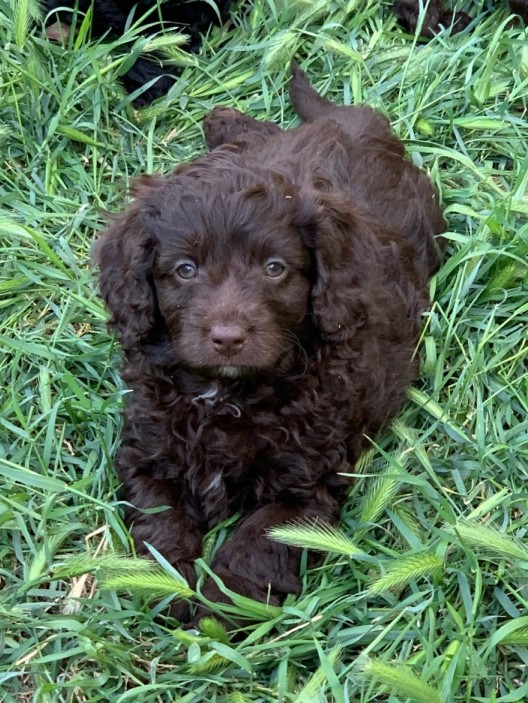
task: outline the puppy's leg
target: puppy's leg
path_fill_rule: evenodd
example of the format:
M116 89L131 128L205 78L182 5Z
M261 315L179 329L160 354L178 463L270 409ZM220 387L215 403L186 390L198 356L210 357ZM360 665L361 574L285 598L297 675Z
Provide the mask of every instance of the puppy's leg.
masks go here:
M148 474L120 470L120 476L124 480L127 502L131 504L126 511L126 523L131 526L131 531L138 556L152 557L145 543L151 545L165 557L184 577L192 588L196 585L196 576L193 564L194 560L200 556L202 548L202 533L197 523L185 510L180 497L175 490L173 482L153 479ZM180 620L186 621L189 617L189 607L186 602L174 601L171 607L172 615Z
M231 539L223 545L215 556L212 566L213 571L221 578L225 586L233 591L258 601L279 605L288 593L299 594L301 589L300 569L301 549L273 541L267 537L266 531L276 525L302 519L319 519L333 524L337 521L339 513L337 502L328 495L324 501L303 506L296 505L293 496L291 503L276 502L260 507L244 517L238 525ZM208 599L217 602L229 601L212 580L205 582L203 593ZM195 621L204 615L205 611L198 611Z
M224 144L233 144L240 150L248 149L263 143L282 130L276 125L270 121L260 122L237 110L224 107L217 107L205 118L203 126L207 146L211 150Z
M467 27L472 19L464 12L453 12L448 10L444 10L442 0L430 0L425 11L425 15L421 29L421 35L425 37L432 37L439 32L441 26L448 28L452 27L451 31L453 34L461 31ZM414 33L419 23L420 11L420 4L419 0L396 0L393 5L393 10L399 20L401 25L409 32ZM422 3L426 6L426 0Z

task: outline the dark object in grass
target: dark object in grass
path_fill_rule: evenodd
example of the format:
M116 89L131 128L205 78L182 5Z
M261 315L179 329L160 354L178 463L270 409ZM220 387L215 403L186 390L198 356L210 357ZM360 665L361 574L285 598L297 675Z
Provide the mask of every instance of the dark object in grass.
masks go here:
M69 36L72 13L60 8L69 7L85 14L92 5L92 17L91 30L93 36L98 37L105 35L117 36L123 33L130 22L134 23L140 20L145 27L144 34L149 35L161 31L177 31L189 35L189 41L185 48L195 52L199 47L202 33L214 24L218 24L219 18L212 5L204 0L166 0L162 2L156 0L76 0L45 0L44 5L46 12L56 11L50 16L47 34L51 40L60 41ZM166 93L176 80L171 69L164 68L160 62L140 57L128 72L123 75L122 80L127 92L132 93L150 81L157 78L156 82L137 97L133 102L136 107L144 106ZM215 0L222 21L226 17L233 0Z
M432 37L440 31L441 27L451 27L452 33L457 33L466 28L471 21L471 17L464 12L447 9L445 0L429 0L429 2L417 0L394 0L393 9L403 27L410 32L415 33L419 23L420 13L420 6L427 5L420 34L425 37ZM525 22L528 21L528 0L510 0L509 4L512 12L521 16Z
M426 175L404 157L404 149L385 117L367 106L337 107L316 93L295 64L289 96L304 125L287 131L228 108L217 108L205 119L205 136L211 153L178 167L172 175L143 177L135 186L135 199L96 244L101 291L126 358L123 376L132 390L126 402L124 435L116 463L130 506L126 514L139 554L148 554L145 543L153 545L194 584L193 562L201 553L203 533L239 510L243 514L233 534L216 553L212 567L230 589L255 599L279 604L287 593L300 593L300 550L266 539L267 528L298 519L319 519L335 524L350 481L347 475L366 446L403 406L406 388L417 374L416 348L422 314L429 304L427 282L439 265L435 239L445 227L437 193ZM205 594L214 601L224 598L211 580L205 584ZM165 512L141 512L167 505Z

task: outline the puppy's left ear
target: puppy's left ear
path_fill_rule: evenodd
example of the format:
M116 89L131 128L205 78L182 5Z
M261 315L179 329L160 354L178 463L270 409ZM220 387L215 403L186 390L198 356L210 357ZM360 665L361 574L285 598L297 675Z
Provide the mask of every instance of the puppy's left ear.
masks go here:
M368 323L369 309L375 296L374 286L379 270L379 262L369 221L352 207L346 199L338 194L317 192L311 192L311 200L315 207L311 219L300 227L306 243L313 253L316 271L316 278L312 288L312 316L325 341L342 341L351 337L362 327Z

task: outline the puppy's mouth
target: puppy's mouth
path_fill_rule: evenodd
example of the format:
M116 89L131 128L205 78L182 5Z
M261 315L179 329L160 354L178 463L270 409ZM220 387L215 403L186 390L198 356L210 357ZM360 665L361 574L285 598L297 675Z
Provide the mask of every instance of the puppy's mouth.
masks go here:
M250 377L258 374L261 370L253 366L237 365L219 365L205 368L204 370L207 375L217 378L231 379L233 380Z

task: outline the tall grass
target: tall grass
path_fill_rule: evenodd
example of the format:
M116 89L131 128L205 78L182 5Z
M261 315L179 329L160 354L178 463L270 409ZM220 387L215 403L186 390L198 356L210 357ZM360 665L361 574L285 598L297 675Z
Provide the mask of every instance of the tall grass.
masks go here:
M0 311L0 403L0 702L179 702L372 701L510 702L527 700L528 628L527 610L528 344L528 199L528 69L527 30L507 16L507 3L458 2L477 17L468 31L422 43L398 29L387 2L347 0L250 0L237 4L228 27L210 32L199 55L182 55L177 41L161 44L182 75L167 97L138 113L118 84L132 52L154 48L132 30L114 43L89 42L86 23L66 47L47 42L35 1L0 0ZM434 304L426 318L419 353L423 372L398 420L355 470L358 476L345 507L340 532L309 524L273 536L314 546L329 554L321 567L305 571L303 594L277 610L235 599L231 612L253 613L257 621L235 638L209 620L199 634L182 630L164 614L166 601L175 591L196 601L182 581L161 562L151 567L132 559L112 463L119 436L123 387L118 377L119 353L105 329L105 317L89 266L90 246L104 225L102 209L119 210L129 181L140 173L169 172L175 165L204 151L200 121L214 105L227 104L288 127L295 119L285 93L290 56L295 55L320 90L340 103L368 102L388 115L414 162L426 169L441 190L449 225L449 253L431 288ZM145 591L164 599L152 606ZM210 536L206 551L209 558L217 536Z

